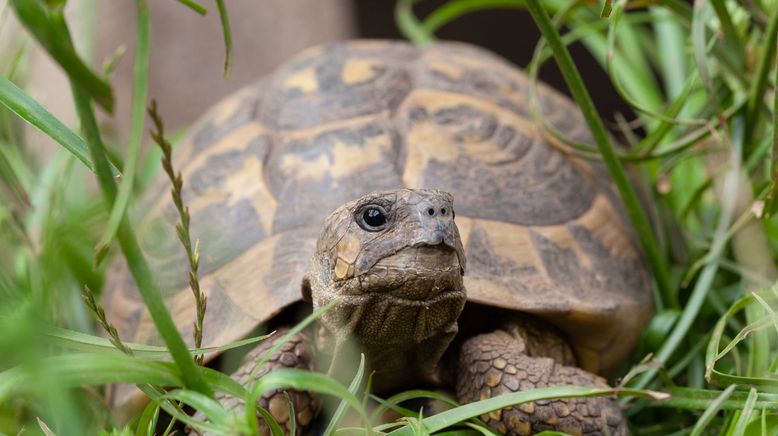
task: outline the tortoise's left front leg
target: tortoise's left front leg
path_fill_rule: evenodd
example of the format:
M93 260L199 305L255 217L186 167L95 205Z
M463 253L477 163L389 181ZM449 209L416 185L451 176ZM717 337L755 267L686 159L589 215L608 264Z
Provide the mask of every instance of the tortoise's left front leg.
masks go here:
M246 355L241 366L230 376L238 382L247 387L258 378L276 369L297 369L314 371L314 346L311 340L303 333L296 334L277 351L271 355L269 360L260 368L256 368L261 357L287 333L289 329L285 327L277 330L273 336L263 342ZM292 404L295 416L296 434L306 434L321 408L321 402L317 394L305 391L277 389L262 395L258 400L258 404L270 413L284 430L286 434L290 434L291 426L291 419L289 411L289 401ZM215 396L226 409L241 410L244 406L244 398L238 398L219 393ZM270 434L269 429L262 419L261 415L257 414L261 435ZM204 418L200 413L197 418ZM251 373L255 373L254 379Z
M569 385L607 387L606 382L598 376L571 365L572 353L561 346L565 342L553 333L529 326L524 322L511 322L492 332L475 336L465 341L459 353L456 389L458 400L463 403L478 401L507 393L549 386ZM545 430L560 431L575 435L626 435L627 431L625 422L614 397L592 397L549 400L526 403L496 411L482 417L486 423L502 434L517 435L534 434Z

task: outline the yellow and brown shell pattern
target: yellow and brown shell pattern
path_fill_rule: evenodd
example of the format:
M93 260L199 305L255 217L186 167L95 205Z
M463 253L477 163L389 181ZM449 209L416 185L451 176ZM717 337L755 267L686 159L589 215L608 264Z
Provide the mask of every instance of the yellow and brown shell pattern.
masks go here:
M191 207L193 236L202 242L201 287L208 296L204 346L234 341L301 298L301 283L324 217L341 204L372 191L402 187L442 189L452 193L468 264L465 280L469 301L537 314L561 328L575 346L583 367L594 371L611 369L631 350L651 312L650 280L615 192L601 167L562 154L550 145L530 116L529 81L521 71L486 50L459 43L440 43L421 49L402 42L357 41L321 46L304 51L264 79L219 103L197 123L184 143L175 150L174 165L183 171L185 203ZM196 310L187 283L187 261L175 235L176 212L170 199L169 182L161 178L139 210L144 216L136 222L140 240L175 320L189 341ZM124 340L144 343L160 342L124 264L115 266L103 301ZM541 84L538 92L544 118L575 141L592 142L580 114L567 99Z

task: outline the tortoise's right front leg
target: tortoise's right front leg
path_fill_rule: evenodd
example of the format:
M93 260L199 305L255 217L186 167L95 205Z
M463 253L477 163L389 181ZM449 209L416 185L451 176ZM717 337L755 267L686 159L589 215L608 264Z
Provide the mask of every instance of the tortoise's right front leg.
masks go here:
M265 365L256 371L256 378L251 379L251 375L262 356L288 332L289 328L280 328L271 338L264 341L249 353L245 357L242 365L230 376L244 386L249 386L250 382L274 370L284 368L293 369L314 370L314 347L312 341L303 333L296 334L275 353L271 357ZM321 408L320 398L315 394L304 391L277 389L264 394L258 400L259 405L268 411L285 431L285 434L290 434L290 423L288 396L294 407L297 434L305 434ZM243 408L243 399L221 395L216 396L227 409ZM261 434L269 434L269 429L258 413L259 423Z
M607 387L606 382L601 378L573 365L574 359L571 351L565 349L563 340L552 333L529 325L525 322L510 322L492 332L475 336L465 341L460 351L456 386L457 396L460 402L467 403L485 399L507 393L549 386L570 385ZM567 398L526 403L496 411L481 418L501 434L516 435L534 434L545 430L560 431L573 435L601 435L622 436L627 434L626 424L618 405L613 397L593 397L589 398Z

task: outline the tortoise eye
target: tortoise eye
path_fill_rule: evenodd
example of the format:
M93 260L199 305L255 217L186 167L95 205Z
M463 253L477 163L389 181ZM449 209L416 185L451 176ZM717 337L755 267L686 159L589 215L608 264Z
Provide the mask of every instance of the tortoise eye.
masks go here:
M376 232L382 230L388 226L388 219L386 211L380 205L368 205L364 207L357 213L356 220L360 227L365 230L371 232Z

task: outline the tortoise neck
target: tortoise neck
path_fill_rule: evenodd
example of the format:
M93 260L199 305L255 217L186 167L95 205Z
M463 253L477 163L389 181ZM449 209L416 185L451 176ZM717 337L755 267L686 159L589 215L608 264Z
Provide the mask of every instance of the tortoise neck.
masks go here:
M354 377L361 359L360 354L364 355L366 371L373 374L372 381L372 391L378 393L387 393L417 385L421 382L440 384L441 378L439 364L443 355L458 332L457 320L453 320L448 325L419 342L401 341L384 344L361 340L355 336L348 335L342 338L337 338L329 330L322 326L318 331L317 346L323 354L328 355L329 373L345 383L350 382Z

